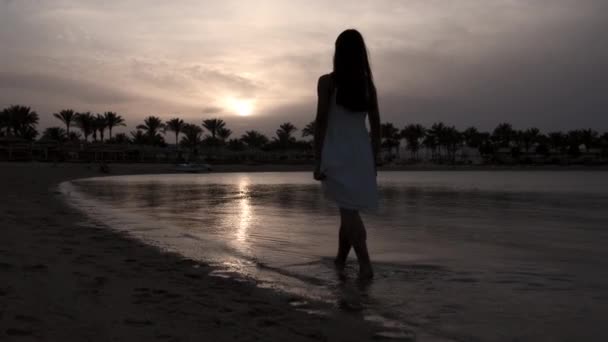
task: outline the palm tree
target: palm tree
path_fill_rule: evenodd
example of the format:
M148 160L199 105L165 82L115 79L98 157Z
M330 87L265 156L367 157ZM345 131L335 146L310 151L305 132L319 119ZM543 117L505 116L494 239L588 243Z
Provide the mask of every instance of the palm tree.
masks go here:
M311 136L309 137L314 137L316 125L316 123L315 121L311 121L310 123L306 125L302 131L302 137L306 137Z
M265 135L259 132L254 130L251 130L246 132L246 133L242 135L241 140L244 143L250 148L260 148L267 144L269 140L268 139Z
M232 133L232 131L231 130L224 127L223 127L219 129L217 133L218 137L221 141L223 143L225 143Z
M542 156L546 157L550 156L549 141L549 140L548 136L540 133L536 139L536 146L534 150L535 153Z
M581 130L570 130L566 135L566 139L568 150L568 154L575 157L579 156L580 152L580 147L583 143L583 131Z
M602 149L602 156L606 157L607 155L608 157L608 132L604 132L599 139L600 141L600 145Z
M183 136L180 143L184 146L189 148L194 149L201 144L201 139L203 131L202 128L197 125L193 124L184 124L182 130Z
M417 161L418 153L420 147L421 141L425 134L426 129L422 125L418 124L410 124L405 126L403 130L401 131L400 136L406 140L407 144L407 148L411 151L413 159Z
M590 129L585 129L581 131L581 142L585 145L586 151L587 153L591 149L596 147L599 143L599 134L597 131Z
M464 130L461 134L464 145L470 148L478 151L480 156L483 157L492 154L493 150L491 146L490 134L486 132L479 132L477 128L471 126Z
M118 133L111 139L112 143L122 145L130 143L130 139L128 137L125 133Z
M114 112L105 112L104 115L106 125L109 131L109 138L112 139L112 129L115 127L122 126L126 126L125 121L121 116Z
M448 148L449 142L448 127L442 122L437 122L432 125L426 132L425 140L423 142L432 152L432 157L434 160L437 156L441 161L443 157L442 147Z
M461 133L453 126L449 126L444 129L443 134L445 138L445 144L449 159L453 162L455 162L456 152L461 145L463 141L463 137Z
M76 142L80 141L81 137L82 136L80 132L75 132L73 131L68 134L67 135L67 140L71 142Z
M228 145L228 149L234 151L242 151L244 148L245 147L243 142L239 139L230 139L227 144Z
M39 118L38 114L29 107L16 105L14 105L5 109L5 113L8 126L7 132L10 133L12 130L12 134L27 140L32 140L39 134L36 130L36 125L38 124Z
M295 138L291 135L298 129L294 125L289 122L287 122L280 125L276 132L276 136L274 139L281 147L286 148L291 144L295 142Z
M474 149L478 149L481 145L482 144L480 132L474 127L470 127L468 128L462 132L463 138L464 141L466 146Z
M34 126L26 126L20 130L18 136L24 139L29 141L33 141L38 135L38 132Z
M9 134L10 126L10 120L9 115L7 109L3 109L0 113L0 136L7 135Z
M438 139L436 135L435 136L435 132L430 129L428 130L427 130L423 139L422 144L424 146L431 151L431 159L434 160L436 159L437 149L439 144L438 143Z
M94 139L96 139L96 132L99 131L100 135L100 139L103 144L105 131L107 129L108 125L107 121L105 116L101 114L96 114L95 118L94 119L94 129L95 129L93 133L94 135Z
M179 135L183 130L185 124L183 120L178 118L174 118L165 122L165 131L171 131L175 133L175 140L176 148L178 145L178 141Z
M206 129L211 133L211 137L212 137L214 141L217 135L218 131L226 126L226 123L222 120L218 118L214 118L216 119L208 119L203 121L202 126Z
M523 143L524 147L526 153L528 153L531 146L538 142L540 134L540 130L537 128L530 128L528 129L527 129L521 133L521 139Z
M131 136L131 142L136 145L144 145L149 141L147 136L140 130L138 128L138 130L130 132Z
M77 114L73 111L75 110L68 109L66 110L62 110L58 113L54 113L53 116L58 119L63 123L65 124L66 128L66 134L69 135L70 131L70 127L73 121L74 123L76 115Z
M383 139L382 145L388 148L390 154L392 152L392 148L395 147L397 148L397 155L399 149L400 141L399 143L400 138L399 131L392 123L386 122L388 123L381 124L381 135Z
M150 144L158 144L163 139L159 134L160 131L164 129L165 126L160 118L153 116L149 116L144 120L144 124L138 125L137 128L139 130L143 130L145 135L146 135Z
M480 155L486 159L487 159L489 155L490 157L494 155L494 147L492 143L492 141L491 134L487 132L481 132L483 133L479 133L479 138L480 144L479 149Z
M84 136L85 140L85 142L88 142L88 138L92 133L94 126L94 119L93 115L89 112L84 112L86 113L78 113L75 118L76 125L78 126Z
M492 134L492 138L499 147L509 147L511 143L516 137L516 132L509 123L500 123L494 130Z
M564 153L566 144L566 137L564 133L560 132L552 132L548 133L549 144L552 148L560 153Z
M60 127L49 127L47 128L46 128L42 135L41 140L47 140L59 142L61 143L66 141L67 139L67 131Z

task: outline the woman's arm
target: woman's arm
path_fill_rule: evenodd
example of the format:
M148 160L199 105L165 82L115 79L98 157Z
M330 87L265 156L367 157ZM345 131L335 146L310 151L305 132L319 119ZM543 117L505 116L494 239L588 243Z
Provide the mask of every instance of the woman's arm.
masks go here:
M376 89L372 87L371 92L371 106L368 115L371 133L372 150L373 152L374 159L376 162L380 151L381 139L380 117Z
M318 98L316 119L315 120L314 144L315 154L315 159L317 167L320 166L322 150L327 127L328 115L331 92L331 75L324 75L319 78L317 89Z

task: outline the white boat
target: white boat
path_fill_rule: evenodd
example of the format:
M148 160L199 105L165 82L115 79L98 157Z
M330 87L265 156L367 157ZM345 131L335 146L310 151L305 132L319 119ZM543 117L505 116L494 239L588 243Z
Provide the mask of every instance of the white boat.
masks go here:
M194 173L207 172L212 170L211 166L208 164L203 164L183 163L185 164L180 164L176 165L175 170L176 171L181 172Z

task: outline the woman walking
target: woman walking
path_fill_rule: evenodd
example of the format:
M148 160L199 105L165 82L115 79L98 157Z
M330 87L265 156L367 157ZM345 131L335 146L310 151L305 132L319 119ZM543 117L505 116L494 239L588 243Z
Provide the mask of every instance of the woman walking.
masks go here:
M367 280L374 276L367 247L367 232L358 211L377 207L378 202L375 161L380 147L380 122L377 97L364 39L358 31L351 29L340 34L336 41L332 73L321 76L318 82L318 99L315 136L315 149L316 165L313 178L321 181L326 195L338 205L341 218L338 249L335 264L337 268L344 269L348 253L353 247L359 263L359 277ZM365 124L366 117L370 119L371 139Z

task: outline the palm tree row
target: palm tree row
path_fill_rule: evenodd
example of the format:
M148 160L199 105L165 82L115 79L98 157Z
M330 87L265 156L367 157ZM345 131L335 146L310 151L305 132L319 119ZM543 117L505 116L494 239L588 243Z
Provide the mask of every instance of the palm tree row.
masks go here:
M128 143L161 146L165 145L164 133L173 132L175 145L194 149L199 146L216 147L222 146L236 150L245 148L268 149L310 148L311 143L307 141L298 141L295 136L297 128L289 122L282 123L272 139L255 130L248 130L239 138L230 139L233 133L224 120L217 118L203 120L200 124L188 123L178 117L165 121L155 116L149 116L128 135L123 133L113 135L113 129L120 126L125 126L125 120L115 112L96 114L65 109L53 114L65 127L49 127L43 133L41 139L58 141L62 142L83 140L88 143L90 137L95 141L111 143ZM427 128L419 124L409 124L400 128L388 122L381 125L382 145L390 154L399 154L401 141L404 140L413 160L419 160L419 152L423 147L430 151L432 160L445 161L454 161L457 151L465 147L478 150L482 156L490 156L499 151L509 151L515 156L532 153L541 154L556 153L574 155L596 149L608 150L608 133L601 134L591 129L573 130L566 132L551 132L544 134L537 128L517 130L507 123L501 123L491 132L482 132L473 126L461 131L440 121ZM0 112L0 136L14 136L33 141L38 135L36 128L40 116L28 106L10 106ZM303 138L314 136L315 124L313 120L300 131ZM72 131L75 126L81 133ZM107 130L108 139L104 136Z
M159 117L151 116L144 119L144 123L137 126L135 131L130 132L131 138L118 134L111 142L118 143L125 143L129 142L134 144L164 146L166 144L161 133L173 133L175 145L194 149L199 146L212 147L219 147L224 146L234 150L249 148L259 149L266 148L285 148L308 146L309 142L298 142L294 136L297 129L294 125L288 122L282 124L276 132L276 136L271 140L259 131L253 130L248 130L239 138L230 139L233 131L227 128L227 124L224 120L217 118L203 120L200 125L186 122L179 118L173 118L164 122Z
M84 140L88 141L89 136L92 136L94 141L98 141L98 134L101 142L103 142L105 138L105 131L108 130L109 138L112 139L112 131L114 127L125 126L125 121L121 116L114 112L106 112L103 114L92 114L89 112L78 113L70 109L66 109L53 114L53 116L62 122L66 126L65 133L68 140L74 140L75 137L70 130L73 125L79 128L84 136ZM55 127L51 127L56 135L60 132Z
M591 129L573 130L566 132L551 132L544 134L537 128L530 128L523 130L515 130L510 123L501 123L491 132L480 132L476 127L470 127L460 132L453 126L448 126L440 121L427 128L419 124L409 124L400 130L390 123L382 124L383 146L390 150L396 146L398 150L401 139L405 140L408 149L411 153L414 160L418 160L418 152L423 146L431 151L432 160L454 160L457 150L466 147L478 150L481 155L491 155L499 151L509 151L515 158L523 153L527 154L531 153L544 155L548 155L552 152L560 154L569 154L575 156L584 148L586 153L593 149L608 149L608 132L600 136L598 132Z

